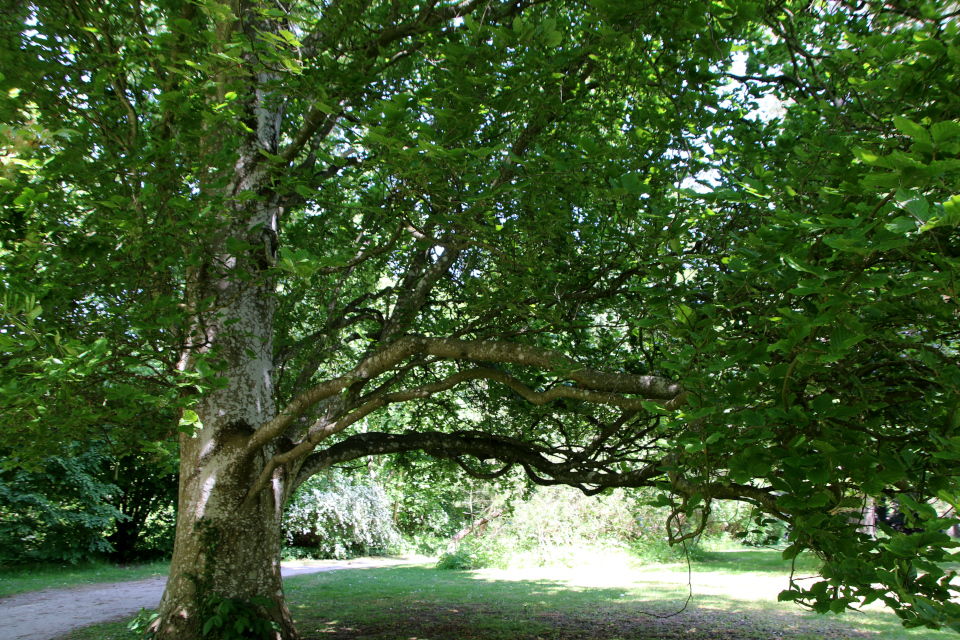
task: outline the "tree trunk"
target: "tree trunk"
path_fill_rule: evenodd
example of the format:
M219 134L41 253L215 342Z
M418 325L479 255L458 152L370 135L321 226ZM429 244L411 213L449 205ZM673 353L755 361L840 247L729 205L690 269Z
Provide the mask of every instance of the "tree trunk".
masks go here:
M463 528L453 536L448 544L447 553L455 553L461 541L471 533L475 533L478 537L482 535L491 521L503 515L504 509L499 509L487 514Z
M135 548L138 541L142 523L138 521L131 520L121 521L117 520L115 524L115 531L106 538L114 550L109 554L112 562L125 563L130 562L135 559Z
M870 496L868 496L862 512L860 531L869 535L874 539L876 536L876 504L874 498Z
M199 370L199 358L209 357L224 385L204 395L194 408L203 427L193 436L182 434L177 527L171 573L154 626L158 640L198 638L210 613L210 596L249 601L256 596L269 597L274 606L260 609L260 614L277 624L277 637L289 640L299 637L284 599L280 568L281 520L287 493L289 468L281 465L273 472L269 488L248 496L268 461L277 451L277 442L256 449L248 445L256 429L276 416L273 382L273 342L275 298L270 269L275 263L278 246L279 197L269 187L273 170L261 152L278 153L283 110L265 88L278 80L274 72L263 72L230 80L224 75L215 100L222 103L229 82L237 81L247 87L237 102L246 111L249 135L236 133L231 126L210 128L209 150L226 149L219 166L210 166L209 181L200 187L221 208L220 224L199 246L199 264L187 273L186 304L196 314L180 365L183 371ZM229 41L240 22L230 20L217 24L221 42ZM247 58L252 68L261 65L253 54ZM277 21L267 21L266 30L279 29ZM204 307L213 298L213 308Z
M230 212L235 222L208 246L206 263L197 270L197 286L187 300L217 299L213 309L198 312L189 349L182 361L183 370L194 370L198 358L205 355L217 365L220 387L204 395L194 407L202 426L195 435L180 435L180 482L176 536L170 576L153 629L158 639L192 640L202 635L203 625L212 613L209 599L213 596L248 601L257 596L268 597L274 606L258 608L261 615L277 624L279 638L290 639L298 637L285 602L280 571L281 519L287 485L287 468L276 469L268 489L248 497L268 458L277 452L275 444L254 450L248 443L256 428L276 415L272 378L274 300L272 286L263 272L274 248L263 230L276 230L276 212L263 208ZM264 243L263 252L251 251L231 256L226 250L228 236L246 244ZM256 188L240 179L235 184L238 190Z
M262 457L251 459L243 453L244 438L221 431L220 443L186 436L182 439L181 488L175 546L169 581L161 603L156 628L158 638L192 639L199 637L204 623L211 613L209 597L218 596L249 601L255 596L264 596L275 602L271 610L260 608L260 614L278 624L281 639L297 638L297 634L289 611L285 603L280 568L282 497L282 483L274 482L274 491L264 491L249 504L243 504L246 493L262 468Z

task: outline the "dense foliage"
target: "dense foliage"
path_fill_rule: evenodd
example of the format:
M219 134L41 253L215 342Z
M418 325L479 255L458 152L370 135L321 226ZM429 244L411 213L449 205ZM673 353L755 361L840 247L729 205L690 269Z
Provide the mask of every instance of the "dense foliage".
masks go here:
M42 473L15 469L0 472L0 562L7 563L46 561L60 561L75 562L99 556L113 550L104 533L124 516L109 500L119 489L100 477L102 454L95 450L70 458L53 457L46 460Z
M932 500L958 505L960 446L960 305L956 283L960 257L960 25L954 2L660 1L269 2L86 2L14 3L0 28L1 173L0 432L11 463L25 464L105 433L117 450L144 448L180 430L182 505L172 577L157 626L158 637L188 637L196 608L188 576L204 574L227 599L269 594L283 637L296 636L276 575L282 506L313 474L365 456L419 451L453 461L477 478L493 479L516 465L536 484L570 484L590 493L618 487L658 487L671 516L668 539L698 535L716 501L743 501L792 527L787 559L807 550L826 560L822 581L792 587L781 596L826 612L881 599L911 626L960 627L957 587L940 566L954 547ZM898 500L906 527L865 534L858 520L870 498ZM224 563L200 571L214 544Z
M172 550L176 500L175 457L170 450L176 443L168 442L161 445L160 450L166 450L163 456L139 454L116 459L103 443L88 443L87 447L71 456L51 456L39 461L39 466L33 469L11 468L0 470L0 564L43 561L72 562L109 559L123 563L140 560L168 557Z

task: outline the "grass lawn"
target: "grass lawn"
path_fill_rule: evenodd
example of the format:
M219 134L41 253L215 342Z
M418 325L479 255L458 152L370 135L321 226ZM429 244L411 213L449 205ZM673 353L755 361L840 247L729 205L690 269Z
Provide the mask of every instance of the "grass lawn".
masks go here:
M376 639L381 640L503 640L514 639L571 640L575 639L702 640L947 640L953 633L903 629L894 615L879 607L840 616L819 616L776 601L777 593L786 587L787 566L782 563L776 550L736 550L710 553L693 567L694 598L683 613L669 618L655 618L680 610L688 594L686 565L629 566L625 557L586 567L463 571L441 571L425 565L346 570L293 577L285 581L287 598L301 634L308 640ZM124 622L89 627L65 637L74 640L130 640ZM812 573L814 565L808 560L801 568Z
M71 587L99 583L111 583L145 578L166 576L169 572L169 561L162 561L137 565L119 566L103 563L82 563L75 565L40 564L34 565L0 566L0 597L49 588Z

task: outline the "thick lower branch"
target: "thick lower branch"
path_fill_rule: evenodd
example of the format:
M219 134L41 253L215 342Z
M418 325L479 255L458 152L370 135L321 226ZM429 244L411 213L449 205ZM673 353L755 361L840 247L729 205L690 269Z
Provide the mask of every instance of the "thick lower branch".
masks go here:
M283 433L296 417L317 403L345 389L356 382L374 379L413 355L427 355L442 359L511 364L530 367L551 372L578 385L581 390L621 396L627 394L650 400L662 400L667 409L677 409L686 402L686 393L680 385L666 378L619 373L608 373L585 368L571 358L559 352L521 344L492 341L468 341L445 338L431 338L419 336L403 336L388 346L364 360L348 373L315 386L295 398L272 420L263 424L249 440L248 451L251 455L258 451L268 442ZM616 404L626 409L639 408L639 400L623 397ZM614 404L613 395L607 395L604 404ZM597 401L584 396L585 401Z
M544 392L536 392L514 377L502 371L481 367L460 372L440 381L406 390L383 394L370 400L333 423L319 420L309 429L305 438L290 450L273 456L266 464L257 481L247 494L247 501L268 486L270 478L277 467L294 461L312 451L319 443L343 430L373 412L390 404L427 398L436 393L448 390L464 382L483 379L499 382L509 387L532 404L541 405L563 398L573 399L591 403L612 405L631 411L643 410L642 400L624 397L617 394L595 391L568 386L558 386Z
M519 465L539 484L563 484L577 487L588 493L595 493L606 488L626 488L655 487L659 480L668 479L674 491L680 495L692 496L698 494L707 499L738 500L758 506L776 517L788 517L776 504L776 497L770 490L734 483L696 483L666 470L677 462L670 456L630 471L618 471L605 467L602 461L586 461L576 469L571 469L568 463L554 461L543 454L540 447L485 434L443 433L415 433L393 434L371 432L351 436L339 443L309 456L292 484L292 492L309 477L333 466L373 455L384 455L414 451L422 451L438 458L452 459L462 465L462 456L470 456L481 461L494 459L505 465Z
M370 433L352 435L343 441L308 457L293 484L293 490L309 477L334 465L373 455L382 455L420 450L439 458L456 459L462 456L471 456L479 460L495 459L505 463L529 466L561 483L573 485L589 484L606 487L630 487L653 486L654 479L664 474L659 469L660 463L652 463L630 472L615 472L599 468L599 463L594 469L570 470L567 464L549 459L537 447L486 435L408 432L403 434Z

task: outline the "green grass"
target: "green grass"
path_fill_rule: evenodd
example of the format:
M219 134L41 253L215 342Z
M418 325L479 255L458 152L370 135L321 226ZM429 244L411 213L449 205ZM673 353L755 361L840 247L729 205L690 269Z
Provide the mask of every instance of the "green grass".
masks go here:
M695 599L681 616L659 619L682 608L687 593L685 568L675 566L628 570L619 567L459 572L439 572L426 568L403 567L305 577L287 587L291 608L304 637L317 639L378 638L478 638L486 640L515 638L596 639L642 638L647 639L691 638L737 640L760 638L810 639L873 638L895 640L943 638L943 633L906 631L891 613L872 610L866 614L822 617L776 601L776 593L787 585L773 586L774 571L751 572L732 566L727 574L705 573L699 563L694 569ZM707 564L714 570L720 561Z
M28 565L0 566L0 597L49 588L72 587L98 583L111 583L145 578L166 576L169 572L169 560L135 565L119 566L106 563L56 564L49 563Z
M733 548L716 551L700 551L695 565L698 572L753 573L788 575L791 570L791 563L782 561L782 550L775 548ZM809 554L800 554L793 566L797 575L806 574L817 571L820 566L820 562L816 557Z
M626 556L598 565L580 567L465 571L441 571L425 565L346 570L293 577L285 581L288 603L304 640L374 639L379 640L510 640L514 639L689 640L948 640L952 633L903 629L894 615L876 606L864 613L821 616L776 601L777 592L785 587L789 567L779 560L779 550L760 549L709 552L693 568L694 599L681 615L662 619L653 616L674 613L682 607L687 596L686 565L629 566ZM122 621L80 630L60 640L133 640ZM797 575L808 575L816 568L814 560L801 559Z

